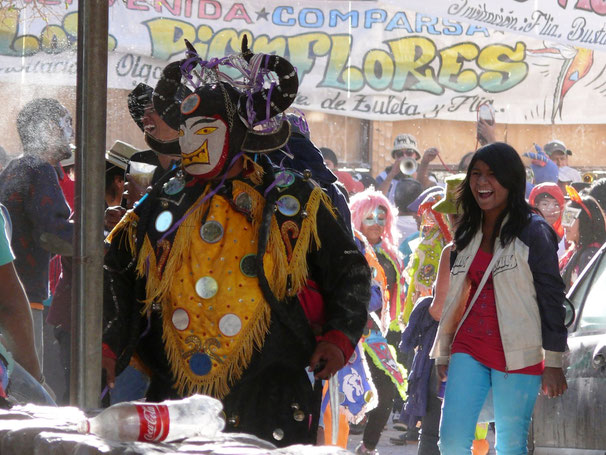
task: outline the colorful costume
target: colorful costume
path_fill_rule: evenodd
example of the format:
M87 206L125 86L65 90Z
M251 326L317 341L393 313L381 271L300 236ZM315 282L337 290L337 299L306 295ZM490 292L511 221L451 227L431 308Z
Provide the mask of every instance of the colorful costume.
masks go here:
M244 46L242 57L231 56L219 62L240 68L250 86L241 81L236 89L217 69L217 62L205 62L190 48L188 60L168 64L154 94L154 106L168 124L179 130L183 167L165 175L139 205L125 216L110 235L111 247L106 257L104 344L117 356L117 371L124 367L135 352L152 373L147 398L152 401L202 392L222 399L227 419L226 431L248 432L281 445L314 442L320 403L320 387L313 388L305 370L319 340L339 346L346 359L350 357L363 329L369 297L369 268L336 216L326 194L308 177L291 170L277 169L262 154L254 154L254 160L242 153L266 152L283 146L289 138L289 123L273 118L290 105L297 90L297 77L291 65L279 56L253 55ZM181 82L182 74L188 78L197 64L202 68L202 82L192 94ZM271 70L280 78L267 90L258 81ZM318 291L308 288L311 281L317 285ZM260 134L252 128L260 126L265 129ZM320 299L309 298L315 292L321 295ZM239 162L241 171L231 166Z
M433 204L442 199L443 193L431 193L419 207L418 213L421 218L421 241L413 253L411 262L406 270L409 277L409 282L403 314L404 323L407 323L414 305L418 299L432 294L432 287L436 278L441 253L444 246L452 240L447 218L442 214L432 209Z

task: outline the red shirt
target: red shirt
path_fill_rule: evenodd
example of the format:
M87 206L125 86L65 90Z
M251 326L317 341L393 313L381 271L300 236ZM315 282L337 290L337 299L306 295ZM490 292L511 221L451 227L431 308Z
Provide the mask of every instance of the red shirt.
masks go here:
M465 353L470 355L477 361L489 368L503 372L507 372L505 357L500 334L494 292L492 273L488 278L477 299L458 332L453 343L451 353ZM475 294L482 277L493 256L479 249L467 273L471 283L468 305ZM509 371L511 373L538 375L543 374L544 362L521 369Z

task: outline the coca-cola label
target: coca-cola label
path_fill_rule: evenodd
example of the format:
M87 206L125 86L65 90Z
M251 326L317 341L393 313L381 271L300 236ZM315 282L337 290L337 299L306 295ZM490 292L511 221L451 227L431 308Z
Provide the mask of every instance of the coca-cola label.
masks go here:
M139 417L140 427L138 441L149 442L157 442L165 440L168 435L170 424L169 413L166 405L152 404L137 404L136 406Z

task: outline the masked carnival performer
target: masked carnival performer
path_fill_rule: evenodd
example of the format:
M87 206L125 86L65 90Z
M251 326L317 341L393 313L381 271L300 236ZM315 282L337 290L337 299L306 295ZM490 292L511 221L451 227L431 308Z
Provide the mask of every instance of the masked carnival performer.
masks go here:
M369 358L368 364L372 381L377 391L378 406L370 411L361 442L356 449L357 454L374 454L382 432L392 410L395 394L399 393L402 399L406 399L406 372L397 359L396 351L390 344L388 330L393 323L391 305L400 302L401 283L400 279L401 264L397 248L398 232L396 226L397 210L381 192L371 188L356 194L351 198L350 205L353 227L358 231L356 235L360 242L359 246L364 252L372 269L378 270L373 274L382 291L382 299L371 299L369 318L363 344L364 352ZM372 248L375 254L369 254Z
M287 143L291 129L281 114L294 100L299 83L294 69L288 61L276 55L251 54L244 39L241 54L204 62L188 42L187 59L167 65L154 93L154 107L171 127L179 131L182 165L163 177L134 209L130 210L109 236L111 244L105 263L104 363L109 383L135 353L152 373L147 398L150 402L201 393L223 400L227 431L247 432L280 445L315 442L322 387L311 383L305 368L314 369L316 379L334 375L350 357L366 322L366 307L370 297L370 272L365 260L342 225L323 190L306 173L274 168L264 154ZM321 296L310 309L298 297L312 280ZM244 77L235 81L220 70L226 67L239 70Z

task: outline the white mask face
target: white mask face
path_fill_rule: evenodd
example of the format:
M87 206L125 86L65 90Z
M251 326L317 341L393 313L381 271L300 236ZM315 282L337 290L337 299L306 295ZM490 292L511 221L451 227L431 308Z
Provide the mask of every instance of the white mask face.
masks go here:
M179 131L179 144L181 149L182 163L183 167L189 174L207 178L211 178L217 175L224 167L228 152L228 128L225 122L219 118L207 117L198 116L186 119Z

